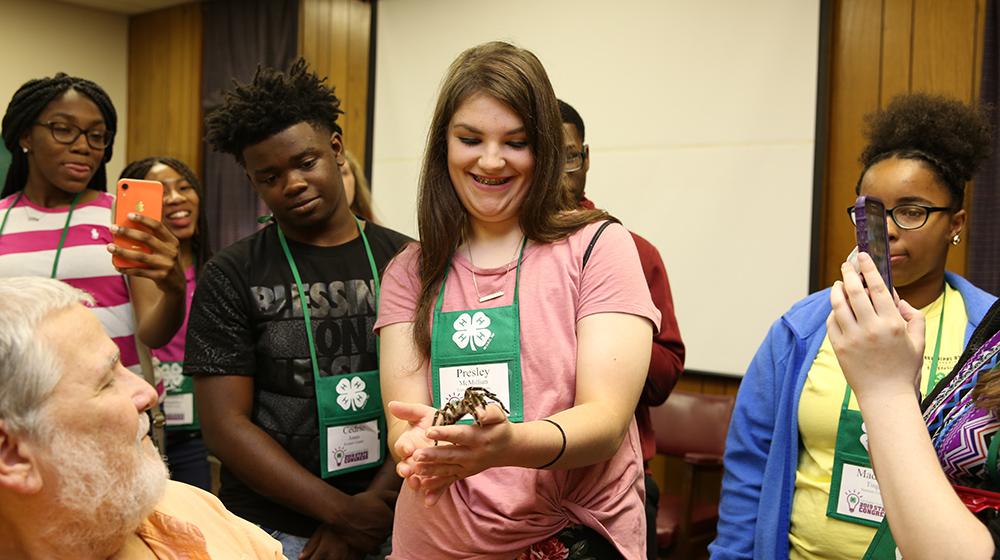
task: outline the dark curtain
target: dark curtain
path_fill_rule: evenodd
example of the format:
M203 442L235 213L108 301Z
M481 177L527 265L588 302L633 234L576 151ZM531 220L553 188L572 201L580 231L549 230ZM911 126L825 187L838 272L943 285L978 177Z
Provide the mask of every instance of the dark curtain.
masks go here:
M212 0L204 4L204 37L203 50L202 105L206 115L222 103L222 91L232 88L233 79L243 82L250 81L259 65L285 69L294 61L297 52L298 0ZM257 230L256 217L267 210L260 204L241 166L229 155L214 152L206 142L204 162L205 204L213 252L223 248Z
M997 185L1000 174L1000 46L998 42L998 10L996 0L988 0L986 11L980 102L992 108L991 114L994 130L994 138L991 156L985 163L975 179L971 204L972 214L970 219L968 277L974 284L991 293L1000 294L1000 220L995 219L1000 213L1000 190Z

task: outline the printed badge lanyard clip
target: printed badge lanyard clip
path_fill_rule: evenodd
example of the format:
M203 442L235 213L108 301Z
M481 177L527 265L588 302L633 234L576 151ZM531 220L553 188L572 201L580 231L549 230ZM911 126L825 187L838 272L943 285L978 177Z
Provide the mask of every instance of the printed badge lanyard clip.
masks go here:
M66 240L72 217L75 208L83 192L80 192L75 195L71 202L67 216L56 251L50 278L55 279L62 250ZM11 211L20 201L25 191L21 190L18 194L14 201L4 214L3 220L0 223L0 236L2 236Z

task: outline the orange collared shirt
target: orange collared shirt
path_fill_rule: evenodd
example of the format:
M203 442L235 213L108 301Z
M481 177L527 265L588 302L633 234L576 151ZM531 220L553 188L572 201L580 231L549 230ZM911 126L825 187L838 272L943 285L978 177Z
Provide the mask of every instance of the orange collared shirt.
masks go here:
M128 539L122 549L114 556L114 560L275 560L284 559L281 544L256 526L229 512L215 496L200 489L174 481L169 481L163 498L154 511Z

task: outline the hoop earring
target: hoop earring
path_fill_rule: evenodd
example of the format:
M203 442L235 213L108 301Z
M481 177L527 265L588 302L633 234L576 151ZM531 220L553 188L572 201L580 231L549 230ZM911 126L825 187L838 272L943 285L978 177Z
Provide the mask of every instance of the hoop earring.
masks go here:
M961 242L961 238L959 234L957 234L952 238L951 243L952 245L957 246Z

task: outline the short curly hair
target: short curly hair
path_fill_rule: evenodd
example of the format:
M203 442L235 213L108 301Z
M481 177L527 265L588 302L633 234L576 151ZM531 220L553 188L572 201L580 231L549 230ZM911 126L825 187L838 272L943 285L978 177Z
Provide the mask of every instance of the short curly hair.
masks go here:
M869 142L859 158L863 166L862 178L867 170L880 161L894 157L920 160L926 163L952 194L954 208L962 207L966 182L972 179L982 162L989 156L992 132L987 110L983 107L970 107L955 99L924 93L910 93L894 97L886 107L867 116L865 132Z
M342 133L336 117L344 112L339 108L340 102L332 88L325 85L326 79L310 71L305 59L299 58L286 73L272 68L258 68L250 84L235 82L233 88L225 93L223 104L206 117L206 139L216 151L231 154L242 164L244 148L258 143L298 123L307 122L330 132Z

